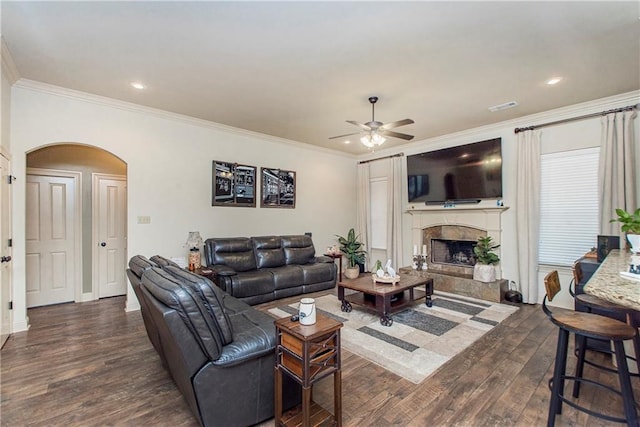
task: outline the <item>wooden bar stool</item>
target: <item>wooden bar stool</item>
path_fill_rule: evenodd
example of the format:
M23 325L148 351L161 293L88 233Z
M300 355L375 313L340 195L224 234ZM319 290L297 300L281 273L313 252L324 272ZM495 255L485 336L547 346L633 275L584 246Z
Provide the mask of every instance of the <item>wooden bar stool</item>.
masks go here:
M547 274L544 280L546 292L542 305L542 309L552 322L558 327L559 331L553 377L550 382L551 394L547 427L554 427L556 415L561 414L563 402L578 410L609 421L625 423L629 426L638 426L638 418L623 342L634 338L637 334L637 330L624 322L595 314L571 311L563 311L554 315L545 303L552 300L561 290L558 272L554 270ZM595 381L582 377L582 367L577 367L576 372L580 369L580 376L566 376L566 368L569 334L573 332L584 345L584 338L607 340L613 343L615 355L618 366L617 372L620 385L620 391ZM590 383L622 396L624 411L624 418L615 417L597 412L579 405L564 396L565 380Z
M627 324L638 330L639 325L640 312L630 308L615 304L601 298L588 294L575 294L570 285L569 290L571 295L586 308L589 313L592 313L594 309L598 310L600 315L611 316L624 317ZM576 350L576 355L581 363L577 366L583 367L583 362L595 367L612 372L616 372L616 370L585 359L586 352L589 348L585 339L583 343L578 342ZM631 373L630 375L636 377L640 376L640 344L640 335L638 333L633 339L634 352L636 357L627 355L627 359L635 361L638 373ZM584 277L581 266L578 262L573 265L573 288L577 289L578 284L582 282ZM574 397L578 397L579 389L579 382L574 383ZM613 354L613 351L608 351L598 350L606 353ZM576 376L580 376L582 372L576 372Z

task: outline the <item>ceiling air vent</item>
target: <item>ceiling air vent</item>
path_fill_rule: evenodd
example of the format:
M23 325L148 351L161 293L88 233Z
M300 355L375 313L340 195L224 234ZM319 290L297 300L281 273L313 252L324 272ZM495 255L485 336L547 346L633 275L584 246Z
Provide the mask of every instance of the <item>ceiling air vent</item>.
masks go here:
M502 104L489 107L489 111L494 112L515 107L519 105L518 102L514 101L510 101Z

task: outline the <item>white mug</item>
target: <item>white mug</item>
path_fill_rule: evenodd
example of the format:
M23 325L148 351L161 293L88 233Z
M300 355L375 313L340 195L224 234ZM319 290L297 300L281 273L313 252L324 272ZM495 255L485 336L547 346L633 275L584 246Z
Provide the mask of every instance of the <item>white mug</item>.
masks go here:
M316 315L315 300L312 298L302 298L299 305L299 320L300 324L305 325L311 325L316 323Z

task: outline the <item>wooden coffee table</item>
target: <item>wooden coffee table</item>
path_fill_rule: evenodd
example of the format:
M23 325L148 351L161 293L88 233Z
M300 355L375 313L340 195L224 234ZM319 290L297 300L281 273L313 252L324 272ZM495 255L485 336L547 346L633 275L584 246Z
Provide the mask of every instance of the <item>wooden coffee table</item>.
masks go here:
M353 304L367 307L374 310L380 314L380 323L384 326L392 326L393 320L389 314L424 298L427 306L432 307L433 279L401 273L399 282L395 284L374 283L371 273L365 273L354 279L342 279L338 284L338 297L341 302L341 311L350 313ZM357 293L345 295L345 289L357 291ZM424 285L424 290L415 288ZM405 292L408 291L408 297Z

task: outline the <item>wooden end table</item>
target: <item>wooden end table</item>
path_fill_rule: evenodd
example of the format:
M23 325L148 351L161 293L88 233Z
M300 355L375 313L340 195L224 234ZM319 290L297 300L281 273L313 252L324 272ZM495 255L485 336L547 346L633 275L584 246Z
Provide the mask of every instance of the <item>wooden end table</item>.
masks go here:
M340 329L343 323L317 313L316 323L312 325L302 325L297 321L292 321L289 317L281 319L275 321L277 337L275 375L275 427L290 426L342 425L341 406L341 367L340 344ZM334 415L311 400L312 384L333 373L334 387ZM282 414L282 378L283 372L290 376L302 386L302 405Z
M342 280L342 253L337 253L339 254L324 254L324 256L331 258L335 261L337 258L338 262L338 268L339 270L338 281Z
M202 276L210 280L215 283L216 274L215 271L210 268L202 266L198 268L197 268L192 271L192 273Z
M353 304L371 308L380 314L380 323L384 326L391 326L393 322L390 313L412 304L416 301L424 298L427 306L432 307L431 297L434 290L433 279L419 276L401 273L399 282L392 284L374 282L371 273L364 273L355 279L343 279L338 284L338 299L342 302L341 307L342 312L350 312ZM345 289L351 289L359 292L349 295L345 295ZM405 298L404 291L408 290L409 298ZM415 288L424 285L424 290ZM402 296L394 300L398 293Z

